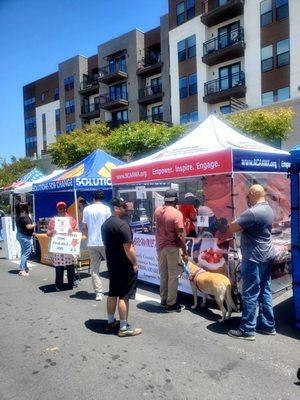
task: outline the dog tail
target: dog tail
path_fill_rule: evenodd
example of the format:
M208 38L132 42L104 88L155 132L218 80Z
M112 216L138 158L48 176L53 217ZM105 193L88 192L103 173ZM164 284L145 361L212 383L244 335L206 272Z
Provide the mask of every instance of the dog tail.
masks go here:
M228 303L234 311L237 311L237 308L232 298L231 291L231 284L229 284L228 286L227 284L226 291L226 299Z

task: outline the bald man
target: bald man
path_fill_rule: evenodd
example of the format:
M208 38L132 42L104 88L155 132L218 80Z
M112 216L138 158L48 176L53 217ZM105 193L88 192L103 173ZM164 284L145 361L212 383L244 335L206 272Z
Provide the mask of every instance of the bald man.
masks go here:
M230 337L249 340L255 340L255 332L271 335L276 334L272 302L272 294L270 285L271 279L271 269L275 256L275 251L272 239L271 230L274 219L274 215L273 211L265 199L265 189L260 185L257 184L250 187L249 192L247 197L250 204L250 208L244 212L234 221L230 225L230 231L233 233L241 232L241 240L242 266L241 270L243 282L243 311L240 326L238 330L230 330L228 333ZM259 306L259 313L257 318L257 303Z

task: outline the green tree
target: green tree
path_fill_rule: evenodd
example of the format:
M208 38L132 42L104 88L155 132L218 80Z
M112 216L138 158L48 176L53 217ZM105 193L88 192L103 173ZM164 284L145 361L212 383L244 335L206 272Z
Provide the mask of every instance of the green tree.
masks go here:
M127 159L135 158L153 150L159 150L178 138L184 133L184 127L179 125L170 128L162 124L155 124L143 121L139 122L131 122L120 127L121 128L116 129L106 138L105 147L108 151L118 157L121 157Z
M249 133L252 137L265 140L269 142L280 139L283 140L287 139L292 129L292 124L295 114L291 108L276 108L272 109L261 109L250 111L245 111L226 116L227 119L243 131Z
M16 157L12 156L10 162L2 161L0 165L0 187L6 186L12 183L23 176L23 175L36 166L37 162L28 158L21 158L17 159Z
M56 142L49 146L49 151L55 164L62 168L66 168L73 165L81 160L91 153L94 149L103 148L106 138L110 131L106 124L102 123L100 124L86 125L81 129L75 130L68 134L64 134L59 136Z

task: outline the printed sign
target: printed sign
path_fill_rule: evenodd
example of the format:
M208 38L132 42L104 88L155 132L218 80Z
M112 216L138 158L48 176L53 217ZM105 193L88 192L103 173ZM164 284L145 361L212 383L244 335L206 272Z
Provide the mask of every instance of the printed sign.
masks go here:
M197 216L197 226L200 227L209 227L209 216Z
M136 198L139 199L146 199L147 197L146 191L146 187L144 186L137 186L136 189Z
M70 235L65 235L57 234L52 236L50 246L50 251L51 253L62 254L66 254L76 256L80 254L80 248L82 233L80 232L74 232Z
M55 231L59 234L68 234L70 227L70 219L67 217L56 217L54 218L55 222L55 228L54 226Z

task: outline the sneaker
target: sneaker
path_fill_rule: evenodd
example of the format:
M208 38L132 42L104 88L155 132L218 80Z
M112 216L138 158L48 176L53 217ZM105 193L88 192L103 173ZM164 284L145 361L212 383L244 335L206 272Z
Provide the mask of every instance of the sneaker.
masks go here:
M120 321L117 321L115 318L114 321L111 323L107 323L107 324L105 328L105 332L108 333L112 333L118 329L119 329Z
M169 306L168 304L166 307L166 311L169 312L180 312L184 310L185 308L185 306L178 303L174 303L176 304Z
M103 299L103 293L96 293L95 300L98 301L102 301Z
M241 339L246 340L253 341L255 340L255 336L253 335L249 335L245 333L239 329L237 330L230 330L228 331L228 335L233 338Z
M140 328L135 328L128 324L125 329L119 330L118 335L120 337L127 337L134 336L138 335L142 333L142 329Z
M275 336L277 332L276 332L275 328L273 331L269 331L262 329L257 328L256 331L257 332L261 334Z
M25 276L23 277L27 276L25 277L29 276L29 273L24 270L21 270L18 275L21 276Z
M76 279L73 283L73 288L77 288L78 286L78 282Z

